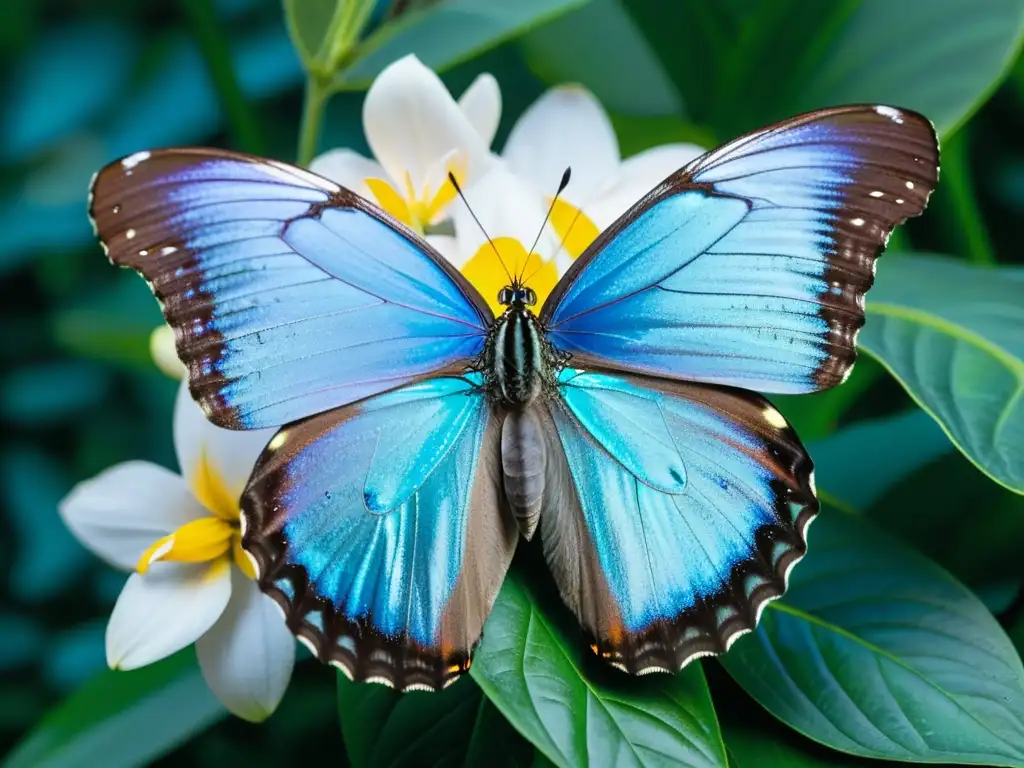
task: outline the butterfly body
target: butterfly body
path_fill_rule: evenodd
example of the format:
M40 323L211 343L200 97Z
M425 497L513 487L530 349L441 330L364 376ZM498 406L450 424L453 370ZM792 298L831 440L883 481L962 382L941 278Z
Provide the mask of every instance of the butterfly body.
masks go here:
M356 679L383 682L404 690L443 688L466 670L520 538L538 538L560 596L577 617L591 651L627 672L675 671L699 656L724 652L786 588L789 571L807 551L806 528L818 511L811 459L783 417L758 391L790 394L819 391L841 383L853 364L864 299L888 235L897 224L922 212L938 175L938 144L929 121L916 113L887 106L859 105L810 112L735 139L670 175L600 235L573 264L535 314L533 290L512 280L498 298L505 309L497 318L474 287L424 240L361 197L305 170L270 160L203 148L144 152L113 163L98 174L91 191L90 214L112 261L145 275L174 330L192 394L215 424L234 429L280 426L255 467L242 498L243 546L255 561L260 585L284 610L290 627L316 654Z

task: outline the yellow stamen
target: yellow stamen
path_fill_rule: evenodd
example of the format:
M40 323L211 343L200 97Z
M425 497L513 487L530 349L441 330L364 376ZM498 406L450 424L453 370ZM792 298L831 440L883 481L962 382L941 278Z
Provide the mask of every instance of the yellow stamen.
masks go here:
M408 226L413 226L414 222L408 205L400 193L387 181L377 178L368 178L364 180L376 199L379 206L392 216Z
M241 537L236 533L232 540L232 553L235 563L246 576L251 579L256 579L256 572L251 558L241 546Z
M237 525L239 518L239 500L228 488L222 475L210 459L204 446L199 461L194 469L192 486L194 494L199 502L221 520Z
M560 241L564 239L564 249L574 258L580 256L599 234L599 230L592 220L578 208L560 197L554 204L551 212L550 221L556 232Z
M196 563L214 560L228 552L235 529L222 519L215 517L204 517L186 524L169 535L158 540L143 553L137 564L136 570L143 575L154 562L167 561Z
M528 285L535 291L538 301L537 310L553 289L558 280L558 272L553 261L539 263L540 256L535 253L527 255L525 247L515 238L507 237L494 238L494 247L501 255L501 262L489 243L483 244L462 268L463 274L478 290L497 315L505 310L497 301L498 292L509 283L507 274L501 265L502 261L509 271L529 278Z

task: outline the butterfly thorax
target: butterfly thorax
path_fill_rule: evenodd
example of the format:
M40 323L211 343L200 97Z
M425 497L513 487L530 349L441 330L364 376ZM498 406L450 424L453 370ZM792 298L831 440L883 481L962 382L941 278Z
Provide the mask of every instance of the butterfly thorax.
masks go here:
M495 321L491 329L484 352L484 372L492 398L508 409L518 409L524 407L540 396L556 371L554 361L545 342L543 330L538 320L524 300L513 300Z

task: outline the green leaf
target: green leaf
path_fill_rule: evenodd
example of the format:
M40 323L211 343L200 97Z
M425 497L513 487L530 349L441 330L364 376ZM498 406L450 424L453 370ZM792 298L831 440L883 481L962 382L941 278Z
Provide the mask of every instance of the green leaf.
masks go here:
M991 482L950 446L950 452L907 476L882 495L868 511L869 518L938 563L966 584L976 587L999 581L1020 579L1020 542L1024 540L1024 497ZM858 473L866 484L871 485L867 472ZM902 441L893 434L889 439L896 444ZM950 445L940 434L938 442ZM925 413L918 411L923 418L931 420Z
M814 462L816 482L820 488L820 495L824 500L865 511L894 486L909 475L954 450L933 420L920 410L914 409L898 415L860 422L844 429L830 437L809 445L808 450Z
M868 320L858 338L859 347L885 365L920 406L932 415L957 446L976 466L996 481L1017 492L1024 493L1024 307L1024 271L1016 269L985 269L937 256L906 256L885 261L866 303Z
M3 768L73 768L90 765L117 768L147 765L227 714L207 688L191 650L186 650L153 665L129 672L104 671L47 714L3 762Z
M852 768L866 765L863 761L840 752L815 753L793 744L791 740L785 740L772 733L752 727L748 724L736 722L728 725L723 720L723 729L731 765L737 768Z
M863 0L826 48L824 57L802 78L796 107L803 109L858 102L886 103L916 110L931 118L941 136L952 132L970 116L1003 79L1016 59L1024 34L1024 0L990 0L981 14L972 0Z
M385 23L372 33L356 48L354 57L343 77L334 83L337 88L366 88L380 71L397 58L413 52L426 66L438 71L442 71L584 4L589 0L517 0L513 2L495 2L491 0L446 0L409 11L395 20Z
M885 103L917 110L929 117L943 136L953 131L982 103L1006 74L1019 49L1024 28L1024 0L992 0L980 14L975 3L965 0L841 0L813 4L798 0L736 0L726 3L709 3L704 0L679 0L667 14L661 0L625 0L696 120L708 123L722 136L730 136L806 110L847 103Z
M580 83L593 92L606 109L630 115L681 115L684 108L678 92L644 37L619 0L594 0L579 9L526 34L519 42L528 66L546 84L551 86L563 83ZM608 56L609 50L616 50L616 56Z
M609 114L617 136L622 157L626 158L653 147L669 143L689 143L696 144L706 149L714 148L718 143L714 137L703 129L674 116L641 116L627 115L613 112Z
M768 605L757 631L739 640L721 662L736 681L775 716L809 737L836 749L865 756L924 762L952 762L988 765L1021 765L1024 761L1024 668L1009 639L980 601L938 566L882 533L862 518L827 509L811 530L809 554L795 570L785 599Z
M331 31L332 20L341 13L348 0L284 0L284 12L289 34L293 44L307 70L312 69L319 64L319 56Z
M639 23L683 97L692 118L710 125L720 136L729 137L787 115L805 78L801 73L811 69L858 0L841 0L825 3L807 3L800 0L735 0L725 3L709 3L704 0L679 0L669 14L660 0L624 0L627 7Z
M441 692L412 692L403 694L378 684L353 682L338 674L338 712L347 753L353 768L368 768L431 765L481 765L481 755L492 768L530 766L534 749L519 736L494 708L471 678L465 677Z
M585 662L582 636L577 631L569 635L557 625L552 613L541 606L522 576L514 571L508 575L485 629L484 639L471 667L471 675L504 716L554 764L563 767L585 765L653 765L722 766L726 758L715 714L699 664L692 664L679 674L629 678L619 675L588 655Z

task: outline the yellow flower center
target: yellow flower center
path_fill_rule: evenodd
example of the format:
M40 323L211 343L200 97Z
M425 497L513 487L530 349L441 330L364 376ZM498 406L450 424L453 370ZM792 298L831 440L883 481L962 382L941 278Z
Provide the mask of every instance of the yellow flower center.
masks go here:
M551 212L550 221L565 249L574 259L580 256L599 234L599 229L591 219L580 209L560 197L554 204ZM551 204L550 197L547 203Z
M536 252L528 254L521 242L512 237L498 237L493 240L493 249L490 243L483 244L462 268L463 274L480 292L497 316L505 309L497 300L500 290L509 284L506 269L514 275L523 276L527 285L536 292L538 303L535 309L540 307L558 281L558 271L553 261L544 262Z
M466 162L455 154L445 163L445 176L436 187L425 183L420 190L416 190L410 175L406 171L404 180L405 186L404 194L398 190L388 180L377 178L368 178L364 180L381 208L418 233L423 234L428 226L436 221L457 195L456 189L450 182L447 175L451 173L461 185L466 177Z
M229 555L248 578L256 578L251 560L241 546L240 511L237 498L229 491L221 474L204 451L194 471L192 485L196 497L212 515L185 524L170 534L157 540L141 555L136 567L138 573L145 574L154 562L165 561L195 563L222 560L226 562Z

